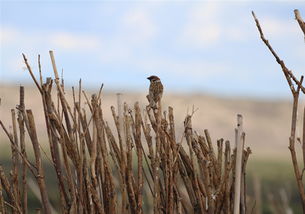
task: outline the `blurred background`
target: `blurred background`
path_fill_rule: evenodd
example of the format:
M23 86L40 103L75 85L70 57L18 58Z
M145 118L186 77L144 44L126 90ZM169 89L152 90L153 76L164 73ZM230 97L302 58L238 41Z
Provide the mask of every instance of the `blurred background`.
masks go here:
M282 200L280 191L285 191L294 213L301 213L288 147L288 137L290 132L291 100L290 91L280 68L259 37L251 12L255 11L266 37L280 56L297 77L304 73L305 65L305 53L304 38L294 17L293 9L299 9L305 18L305 4L301 1L72 1L1 1L0 38L0 95L1 99L0 118L9 126L11 122L9 111L18 104L18 93L19 85L26 85L26 106L33 109L43 140L45 135L43 128L44 122L40 98L25 67L21 54L25 53L34 72L38 76L37 54L41 55L43 77L53 76L48 50L54 50L58 69L63 72L66 87L77 86L80 79L89 92L97 91L104 82L104 106L107 110L105 116L111 123L110 106L116 104L116 93L123 93L123 100L131 104L138 99L143 107L148 103L145 99L149 85L147 77L154 74L160 77L165 87L163 98L163 106L174 106L178 135L182 132L184 116L193 108L197 109L193 122L194 129L201 133L205 129L209 129L214 140L221 138L233 140L237 114L241 113L244 117L246 136L246 143L252 150L248 166L250 193L254 182L258 180L263 190L262 197L266 202L262 205L264 213L272 213L269 202ZM0 132L1 148L9 149L9 145L2 131ZM299 124L302 124L302 107L299 113ZM298 138L302 135L300 126L297 131Z

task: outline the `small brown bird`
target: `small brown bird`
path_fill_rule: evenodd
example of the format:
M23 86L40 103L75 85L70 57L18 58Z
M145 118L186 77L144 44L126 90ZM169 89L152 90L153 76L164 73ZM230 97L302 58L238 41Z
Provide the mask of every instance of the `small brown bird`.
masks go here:
M150 103L149 106L154 109L158 108L157 107L157 103L161 100L163 92L163 86L161 82L160 78L154 75L151 76L146 79L150 80L150 82L149 93L147 97Z

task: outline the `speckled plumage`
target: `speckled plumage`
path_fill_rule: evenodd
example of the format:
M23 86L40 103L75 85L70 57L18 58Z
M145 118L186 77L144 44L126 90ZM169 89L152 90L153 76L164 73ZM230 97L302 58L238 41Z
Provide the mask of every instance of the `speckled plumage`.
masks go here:
M150 80L149 95L148 94L149 98L150 104L149 104L151 108L156 109L157 107L157 103L161 100L163 93L163 86L159 77L153 75L153 76L146 78Z

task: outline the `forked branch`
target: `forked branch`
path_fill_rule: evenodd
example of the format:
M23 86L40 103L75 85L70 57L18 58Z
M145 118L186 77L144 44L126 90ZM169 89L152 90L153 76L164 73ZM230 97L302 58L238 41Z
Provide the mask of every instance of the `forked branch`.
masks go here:
M295 94L296 90L292 81L292 80L296 83L299 88L300 86L301 91L305 94L305 88L289 69L286 66L283 60L281 60L270 44L269 42L264 36L262 29L258 20L256 17L254 12L252 10L252 14L256 23L256 25L260 34L260 36L262 40L268 48L272 54L275 58L277 62L281 67L285 77L289 85L291 92Z
M291 132L289 140L289 148L290 152L296 179L299 192L302 203L303 211L305 214L305 196L304 185L302 179L302 174L299 169L297 157L295 149L295 145L296 135L295 137L297 122L297 115L299 94L301 90L305 95L305 90L302 85L304 76L302 76L299 81L290 70L286 66L283 60L281 60L272 47L268 41L264 36L261 26L253 11L252 13L262 40L271 52L275 58L278 64L280 65L288 83L293 96L293 106L292 111L291 128ZM305 26L303 21L297 9L295 12L296 18L305 35ZM303 145L303 152L304 156L303 158L305 161L305 148ZM296 89L293 82L297 85Z

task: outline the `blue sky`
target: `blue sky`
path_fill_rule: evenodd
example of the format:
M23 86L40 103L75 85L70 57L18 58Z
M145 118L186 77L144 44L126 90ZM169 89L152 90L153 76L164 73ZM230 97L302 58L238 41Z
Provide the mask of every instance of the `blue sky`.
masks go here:
M210 93L229 96L250 96L268 98L279 98L289 96L290 91L278 65L259 38L251 13L254 10L268 39L289 68L298 76L305 73L305 47L304 38L294 18L293 10L298 7L305 20L305 3L300 1L191 1L75 1L1 1L0 58L0 74L1 82L11 82L21 84L31 81L23 63L21 53L25 53L37 75L37 55L41 54L42 67L44 76L53 76L48 51L54 50L58 69L63 69L66 82L71 85L77 85L79 78L82 78L84 85L97 88L103 82L106 89L120 91L148 89L146 77L152 74L160 76L167 91Z

